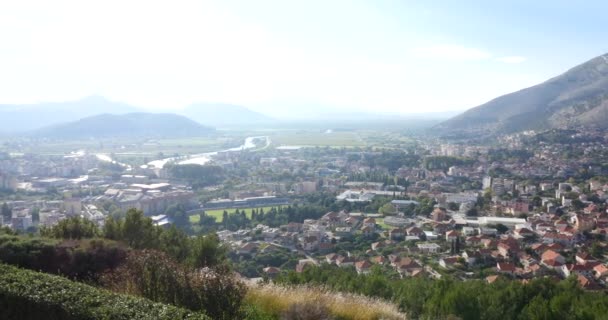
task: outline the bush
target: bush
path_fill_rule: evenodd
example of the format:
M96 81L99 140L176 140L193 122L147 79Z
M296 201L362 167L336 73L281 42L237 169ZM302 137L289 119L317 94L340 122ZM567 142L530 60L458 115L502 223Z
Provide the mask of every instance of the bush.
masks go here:
M332 319L326 306L319 301L307 301L300 303L296 303L292 305L285 311L283 313L281 317L282 320L328 320Z
M210 319L203 314L190 311L140 298L113 293L69 280L61 277L25 270L6 265L0 263L0 318L8 320L35 320L39 319L52 320L80 320L111 319L115 320L146 319L172 320L176 319L199 320Z
M20 236L0 235L0 262L28 269L66 276L72 279L84 281L97 282L99 274L117 267L125 260L127 253L126 249L114 242L105 240L78 240L60 241L52 239L38 238L32 238Z
M221 267L214 268L192 269L175 262L164 253L152 250L145 250L141 251L132 251L125 264L114 271L103 276L102 283L114 291L142 296L157 302L167 303L194 310L203 310L215 319L236 319L240 317L241 309L241 304L246 292L244 285L235 278L230 271Z

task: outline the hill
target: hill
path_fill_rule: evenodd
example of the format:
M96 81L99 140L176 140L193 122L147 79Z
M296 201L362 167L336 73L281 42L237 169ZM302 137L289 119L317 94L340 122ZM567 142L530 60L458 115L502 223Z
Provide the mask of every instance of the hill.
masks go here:
M170 305L154 302L144 298L114 293L84 284L71 281L65 278L17 268L0 263L0 318L9 320L18 319L65 319L69 320L76 319L176 319L206 320L210 318L199 312L195 312Z
M608 54L604 54L575 67L560 75L532 87L499 97L484 104L469 110L437 126L440 131L447 132L476 133L506 133L527 130L538 130L582 126L608 128Z
M122 114L140 111L137 108L127 104L111 101L99 96L91 96L80 100L65 102L40 103L34 104L12 105L5 104L0 106L0 131L7 132L24 132L42 128L48 126L77 120L83 118L104 113Z
M213 131L213 129L202 125L190 119L180 115L165 113L156 114L152 113L130 113L125 115L108 114L104 114L88 117L75 121L63 124L48 127L32 132L32 136L38 137L57 138L72 138L109 137L179 137L204 135Z
M189 106L183 110L182 114L203 124L212 126L225 125L249 124L266 123L273 121L273 119L263 114L251 110L242 106L227 104L217 104L197 103Z

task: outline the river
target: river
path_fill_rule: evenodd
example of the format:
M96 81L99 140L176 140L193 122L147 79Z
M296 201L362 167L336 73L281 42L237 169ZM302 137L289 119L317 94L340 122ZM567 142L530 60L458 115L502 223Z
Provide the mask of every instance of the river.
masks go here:
M148 164L141 167L144 168L159 169L169 162L176 162L179 164L196 164L203 165L211 161L212 157L216 155L221 152L232 152L241 151L258 147L254 142L257 139L265 139L265 146L262 148L265 148L269 146L271 142L269 136L255 136L253 137L247 137L244 142L241 146L224 150L212 152L198 154L192 155L187 158L179 157L173 157L157 160L152 161L147 163Z

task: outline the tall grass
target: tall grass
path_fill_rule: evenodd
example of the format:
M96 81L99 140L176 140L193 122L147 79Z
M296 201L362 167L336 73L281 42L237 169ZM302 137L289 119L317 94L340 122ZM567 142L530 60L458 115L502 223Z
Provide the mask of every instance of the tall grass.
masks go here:
M329 312L332 318L347 320L401 320L406 319L406 316L398 310L397 306L386 301L359 295L335 292L324 288L312 286L296 286L286 287L273 284L260 284L258 285L251 285L245 298L248 303L253 304L257 306L266 312L275 316L280 317L297 305L318 305ZM305 316L300 319L307 319Z

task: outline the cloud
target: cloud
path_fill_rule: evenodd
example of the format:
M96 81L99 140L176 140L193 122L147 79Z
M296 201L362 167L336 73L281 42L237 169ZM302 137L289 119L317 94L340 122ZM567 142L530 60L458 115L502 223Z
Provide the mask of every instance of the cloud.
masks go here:
M519 56L503 56L505 57L501 57L495 58L495 60L500 62L512 64L516 64L521 63L527 60L525 57Z
M458 45L437 45L433 46L415 48L413 52L417 56L423 58L445 59L450 60L485 60L493 57L490 53L484 50L476 48L472 48Z

